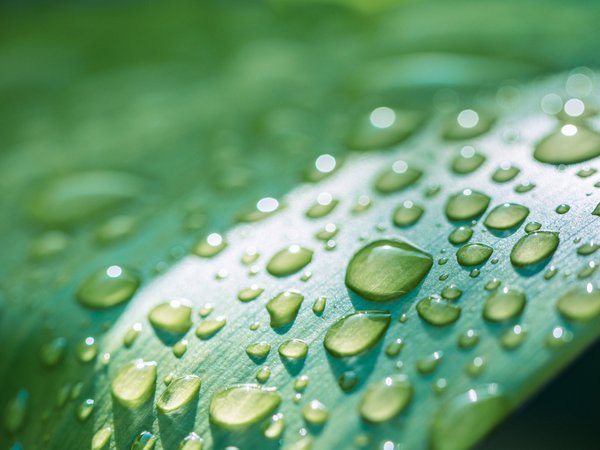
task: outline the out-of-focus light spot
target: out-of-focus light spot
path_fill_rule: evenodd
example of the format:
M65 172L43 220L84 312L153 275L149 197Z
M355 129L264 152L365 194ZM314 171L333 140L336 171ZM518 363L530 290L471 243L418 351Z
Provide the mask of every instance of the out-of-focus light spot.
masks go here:
M541 99L540 106L543 112L549 115L556 115L561 111L563 107L563 103L562 99L559 95L551 93L552 94L547 94Z
M114 265L107 268L106 273L108 277L113 278L119 277L122 273L122 268L116 265Z
M470 158L474 156L475 154L475 148L471 146L464 146L460 151L461 156L465 158Z
M370 117L370 121L373 126L377 128L387 128L391 126L395 122L396 118L396 114L391 108L387 107L378 107L371 112Z
M329 205L333 200L333 196L328 192L321 192L317 197L317 203L324 206Z
M479 120L479 115L475 110L467 109L460 112L457 117L457 121L460 126L464 128L473 128L478 124Z
M329 154L323 154L318 157L315 162L315 166L318 171L322 173L330 173L335 169L336 165L336 158Z
M223 240L222 236L220 234L216 233L212 233L208 235L207 239L207 243L211 246L217 246L221 244Z
M256 206L258 211L265 213L270 213L275 211L279 207L279 203L275 198L269 197L265 197L258 201Z
M578 131L576 126L572 124L567 124L561 127L561 133L565 136L574 136L577 132Z
M575 96L584 96L588 95L592 92L593 88L593 81L590 76L580 72L573 74L569 76L566 82L566 89L569 94Z
M396 173L400 174L405 172L408 168L408 166L406 162L401 160L397 160L399 161L394 162L392 166L392 170Z
M574 98L570 98L572 99L567 100L564 106L564 110L569 116L574 117L579 117L584 113L585 109L585 104L580 99Z

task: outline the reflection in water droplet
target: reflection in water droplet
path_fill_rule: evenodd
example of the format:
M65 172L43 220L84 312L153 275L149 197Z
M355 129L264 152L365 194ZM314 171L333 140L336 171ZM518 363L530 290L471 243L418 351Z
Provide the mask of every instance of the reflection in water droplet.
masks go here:
M313 251L300 246L296 244L293 244L288 247L276 253L270 260L267 265L267 271L272 275L280 277L290 275L297 272L311 262L313 255Z
M285 291L270 299L266 306L268 312L270 317L270 324L272 328L278 328L292 323L296 318L299 310L304 299L303 295L296 291Z
M153 450L159 438L146 430L138 435L131 446L131 450Z
M348 287L368 300L379 302L397 298L415 289L431 268L434 262L430 255L417 247L405 241L395 240L380 240L369 244L355 253L347 267L345 281Z
M484 213L488 206L491 198L480 192L469 189L466 189L450 196L446 204L445 213L448 218L453 221L462 221L476 219Z
M381 193L388 194L400 191L407 188L417 182L421 177L423 173L420 169L410 166L405 161L399 160L392 164L392 167L380 173L375 181L375 189Z
M542 231L536 231L522 237L514 246L511 252L510 259L512 264L518 267L523 267L535 264L551 256L556 250L559 244L559 240L558 233Z
M420 317L428 323L437 326L445 326L454 323L460 317L461 309L455 304L436 295L431 295L431 296L424 298L417 303L417 311Z
M111 385L112 396L122 405L127 408L135 408L145 403L152 395L155 389L157 373L157 367L155 362L147 362L139 359L121 367L113 379Z
M371 383L366 389L360 401L359 410L362 419L371 423L381 423L389 420L401 413L410 404L413 394L413 388L407 377L403 375L395 375L376 382Z
M198 395L201 385L201 381L199 377L194 375L187 375L173 380L163 392L156 402L156 406L159 412L166 414L175 412L185 407Z
M328 330L324 339L324 345L326 349L332 356L339 357L345 357L354 356L362 353L376 345L385 333L390 323L391 319L390 313L386 311L359 311L346 316L334 323Z
M226 429L230 429L245 428L259 422L269 416L279 405L281 401L280 395L273 389L264 388L258 385L247 384L245 385L238 385L216 392L212 397L209 409L209 418L211 423Z
M464 109L455 116L450 118L442 132L442 137L447 140L462 140L476 137L488 131L493 125L495 121L495 117L490 112L478 111L471 109Z
M79 303L86 307L94 309L102 309L111 307L122 303L129 300L136 291L140 284L140 279L137 273L130 269L121 266L113 265L97 271L88 276L80 285L77 291L76 297Z
M484 221L484 225L490 229L499 230L508 230L516 227L522 223L529 214L529 209L526 207L518 204L510 203L504 203L493 208Z

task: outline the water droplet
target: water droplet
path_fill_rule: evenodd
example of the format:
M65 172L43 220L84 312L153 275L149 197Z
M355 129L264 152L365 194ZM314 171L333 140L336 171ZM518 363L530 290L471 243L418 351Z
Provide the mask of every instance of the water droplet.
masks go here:
M433 392L437 395L440 395L447 391L448 386L448 382L447 379L443 378L439 378L433 383L432 388Z
M266 438L271 439L279 439L283 433L285 429L285 423L284 419L283 414L279 413L272 416L271 420L268 424L264 429L263 434Z
M560 314L572 321L587 321L597 317L600 312L600 290L594 288L591 282L584 287L576 288L569 291L559 298L556 304L556 307Z
M339 231L339 227L332 223L327 223L324 228L317 232L315 235L316 238L323 241L327 241L331 239L337 235Z
M318 297L313 304L312 309L315 315L320 315L323 313L326 306L327 301L325 297Z
M476 356L465 365L465 371L469 376L474 377L480 376L486 366L486 362L484 358L480 356Z
M258 360L262 360L266 358L270 352L271 348L270 344L264 342L259 342L250 344L244 349L250 358Z
M141 332L142 328L142 324L138 322L139 323L134 323L128 330L125 334L123 338L123 343L127 348L131 347Z
M238 299L243 302L248 302L254 300L260 296L264 290L264 289L260 287L256 284L254 284L249 287L243 289L238 292Z
M425 210L419 205L407 200L395 210L392 218L395 225L400 227L404 227L412 225L418 221L422 215Z
M526 305L526 297L524 293L517 289L506 286L496 291L487 298L483 310L483 317L487 320L496 322L513 319L521 314Z
M484 221L484 225L490 229L499 230L506 230L514 228L521 224L529 214L529 209L526 207L518 204L510 203L504 203L493 208Z
M38 260L46 259L64 252L69 244L69 236L65 233L61 231L49 231L33 241L30 247L30 254L33 259Z
M227 247L227 243L221 235L217 233L212 233L207 236L196 243L191 251L198 256L208 258L215 256Z
M330 175L339 167L339 163L333 155L329 154L322 154L317 157L314 163L308 169L304 174L304 179L309 182L316 182L320 181Z
M600 245L594 242L595 241L591 241L589 242L584 244L580 246L577 250L577 254L582 255L590 255L596 252L600 247Z
M177 450L202 450L204 446L204 440L199 436L196 433L192 432L182 440Z
M512 265L519 267L523 267L535 264L550 257L555 251L559 244L559 240L558 233L543 231L536 231L522 237L514 246L511 252L510 258Z
M296 244L293 244L288 247L276 253L270 260L267 265L267 271L272 275L280 277L287 276L297 272L311 262L313 255L313 251L300 246Z
M435 415L431 426L430 437L431 450L461 450L472 447L509 413L510 407L509 402L495 383L468 390L468 391L453 398L439 409Z
M4 417L3 419L6 430L9 434L15 434L22 428L25 423L25 420L29 410L29 392L25 389L20 389L17 393L6 405L4 412Z
M281 397L275 390L264 388L258 385L249 384L233 386L217 392L212 397L209 409L209 416L210 422L220 427L228 429L245 428L261 421L273 413L273 412L279 405L281 401Z
M500 286L501 282L499 279L495 278L492 279L486 283L485 287L484 285L485 290L491 291L496 289Z
M241 258L241 260L242 264L247 265L254 263L260 256L260 254L255 247L247 247L244 252L244 253Z
M244 223L254 223L265 219L279 210L282 207L277 199L270 197L264 197L257 202L253 207L240 213L236 218L237 222Z
M137 436L132 445L130 450L153 450L158 440L158 437L148 431L144 431Z
M93 411L95 403L93 399L85 399L78 407L76 413L77 419L82 422L86 421L89 418Z
M364 212L368 210L372 205L372 202L370 198L366 195L360 195L356 200L355 204L351 207L351 212L355 214L359 214Z
M449 242L455 245L461 244L466 242L470 240L473 234L472 228L468 226L460 226L452 231L448 237Z
M428 323L435 326L445 326L454 323L460 317L461 311L460 307L449 301L444 299L437 295L432 295L419 301L416 306L419 316Z
M512 327L504 332L500 338L501 345L506 349L511 350L516 348L521 345L527 334L527 331L525 327L517 324Z
M291 290L281 293L269 300L266 307L270 317L270 324L272 328L278 328L290 324L295 320L301 305L305 297L297 291Z
M465 245L459 249L456 254L458 263L462 266L476 266L485 263L489 258L493 252L492 247L479 243L472 243Z
M94 309L102 309L112 307L127 301L134 295L140 284L140 279L137 273L130 269L121 266L113 265L97 271L88 276L80 285L77 291L76 297L79 303L86 307Z
M171 333L180 334L187 332L192 325L191 314L192 316L192 309L190 304L183 300L171 300L170 302L162 303L152 308L148 314L148 318L151 324L156 328L163 331Z
M175 357L180 358L187 352L188 346L188 340L186 339L182 339L174 344L172 351Z
M589 277L597 270L598 264L594 261L590 261L586 263L586 264L577 274L578 279L583 279Z
M466 189L450 196L446 204L445 213L448 218L453 221L462 221L476 219L484 213L488 206L491 198L480 192L469 189Z
M545 271L544 275L544 279L547 280L549 280L553 278L558 272L558 270L555 266L551 266Z
M430 255L417 247L405 241L395 240L379 240L369 244L355 253L347 267L345 281L348 287L368 300L380 302L397 298L412 291L428 273L434 262Z
M303 417L305 421L313 425L322 425L327 422L329 416L329 412L324 404L317 400L312 400L303 407L301 411Z
M67 344L67 340L62 337L57 337L43 344L40 349L40 357L42 361L46 366L50 367L54 367L61 363L64 358L64 356Z
M108 446L111 437L113 432L112 427L108 426L105 426L96 431L96 432L92 438L91 443L91 450L105 450Z
M421 359L416 362L416 368L417 372L423 375L427 375L432 373L436 370L440 363L443 355L442 352L434 352Z
M306 211L305 215L309 218L315 219L324 217L333 211L340 201L336 199L328 192L321 192L317 197L317 201Z
M581 178L587 178L597 173L597 169L596 169L592 167L586 166L576 172L576 175Z
M498 183L505 183L510 181L514 179L520 172L519 168L509 163L503 163L493 172L492 176L492 180Z
M542 225L540 223L536 222L530 222L525 226L524 231L527 233L531 233L540 229Z
M226 318L223 316L219 316L214 319L208 319L201 322L195 331L196 336L201 339L205 340L210 338L223 328L227 322Z
M327 351L332 355L336 357L345 357L354 356L362 353L376 345L383 336L389 326L391 319L390 313L386 311L359 311L346 316L334 323L328 330L324 339L324 345Z
M566 204L561 204L556 207L555 212L558 214L565 214L570 210L570 206Z
M93 337L88 337L79 343L76 349L76 355L79 361L83 363L87 363L90 362L96 358L98 351L98 345Z
M462 294L462 290L461 290L454 284L450 284L452 285L447 286L442 290L441 295L444 298L448 300L455 300L459 298Z
M476 111L472 109L466 109L458 112L456 116L451 116L442 132L442 137L447 140L462 140L476 137L488 131L493 125L496 117L489 112L481 111Z
M126 215L119 215L109 219L100 225L95 232L95 239L98 244L103 245L107 245L132 235L136 230L138 223L137 219L134 217Z
M155 362L147 362L141 359L139 359L121 367L112 381L111 386L112 395L123 406L129 408L135 408L143 404L150 399L155 389L157 373L157 366Z
M552 329L549 335L547 335L545 341L546 345L550 348L559 348L572 341L574 335L569 331L559 326Z
M485 161L486 157L482 154L478 152L471 146L464 146L451 162L451 169L454 173L463 175L471 173L478 169Z
M385 348L385 354L389 357L396 357L400 352L404 346L404 341L400 338L398 338L388 344Z
M394 162L391 168L380 173L375 181L375 189L381 193L388 194L403 190L416 183L421 177L423 173L420 169L410 166L405 161L399 160Z
M596 216L600 216L600 201L595 208L592 213L592 215ZM600 185L599 186L600 188Z
M471 348L475 346L479 343L480 337L479 333L473 329L468 329L459 335L458 340L458 346L463 349Z
M291 339L286 341L285 341L279 346L278 351L281 357L285 359L291 360L295 360L304 359L308 352L308 345L303 341L299 339Z
M407 377L403 375L395 375L370 384L366 389L359 403L359 411L362 418L366 421L372 423L380 423L388 421L402 412L410 404L413 394L413 388Z
M527 181L521 183L517 185L514 189L516 193L526 193L532 190L537 186L534 182Z
M185 407L198 395L201 385L201 381L199 377L194 375L186 375L172 381L159 397L156 403L157 410L163 414L167 414L175 412Z
M309 379L308 375L302 375L298 377L298 378L294 380L294 384L293 386L294 390L298 392L302 391L307 387L309 383Z
M534 158L542 162L556 165L561 164L572 164L589 160L600 155L600 135L596 132L583 125L565 124L560 130L553 133L546 137L537 144L534 153Z
M257 371L255 376L256 380L260 383L264 383L269 379L271 375L271 371L269 367L267 366L263 366Z

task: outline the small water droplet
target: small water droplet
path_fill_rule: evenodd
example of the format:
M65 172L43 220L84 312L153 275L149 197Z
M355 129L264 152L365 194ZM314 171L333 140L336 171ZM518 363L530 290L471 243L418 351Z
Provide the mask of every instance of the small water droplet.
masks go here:
M3 420L6 431L10 434L16 434L24 426L29 410L29 392L25 389L20 389L16 394L6 405L4 412L4 416Z
M511 252L510 257L511 262L514 266L523 267L533 265L551 256L555 251L559 244L559 240L558 233L543 231L536 231L523 236L514 246Z
M211 423L226 429L231 429L246 428L261 421L273 413L273 412L279 405L281 401L280 395L273 389L264 388L258 385L248 384L243 385L236 385L219 391L214 394L211 400L209 410L209 418Z
M516 193L520 193L521 194L529 192L535 188L536 184L530 181L526 181L516 185L514 189Z
M447 286L442 290L441 295L444 298L448 300L455 300L459 298L462 294L462 290L455 285L456 284L452 284L448 286Z
M376 345L385 333L391 321L390 313L386 311L359 311L346 316L334 323L328 330L324 339L324 345L326 349L332 356L339 357L346 357L358 355L366 351Z
M257 202L253 207L243 211L236 216L236 221L242 223L254 223L265 219L279 210L282 207L277 199L270 197L264 197Z
M137 322L132 325L125 334L123 338L123 343L127 348L131 347L141 332L143 327L141 323Z
M419 316L428 323L435 326L445 326L453 323L459 319L461 312L461 308L449 301L437 295L432 295L419 301L416 306Z
M226 318L223 316L219 316L214 319L209 319L202 321L196 329L195 333L198 338L205 340L210 338L213 336L225 326L227 322Z
M540 223L536 222L530 222L525 226L524 230L526 233L530 233L540 230L542 225Z
M558 214L565 214L570 210L570 206L566 204L561 204L556 207L555 212Z
M67 345L67 340L62 337L57 337L43 344L40 349L40 357L43 363L48 367L54 367L61 363L64 358L65 353Z
M339 231L339 227L332 223L327 223L324 228L319 231L315 234L315 237L320 240L325 241L331 240L332 238L336 236Z
M545 342L547 347L552 348L559 348L572 341L573 335L570 331L563 328L564 327L556 326L551 330L550 334L546 336Z
M301 411L303 417L305 421L313 425L322 425L326 423L329 417L329 412L327 408L324 404L317 400L312 400L303 407Z
M316 201L313 205L309 207L305 214L309 218L315 219L324 217L330 213L335 209L339 202L339 200L335 199L330 193L326 192L321 192L317 197Z
M471 146L464 146L451 162L451 169L454 173L462 175L471 173L478 169L485 161L486 157L482 154L478 152Z
M519 168L509 163L503 163L493 172L492 176L492 180L498 183L505 183L510 181L514 179L520 172Z
M308 346L303 340L297 339L291 339L283 342L278 348L278 352L282 358L290 360L297 360L304 359L308 352Z
M192 311L191 305L186 301L182 300L171 300L170 302L162 303L157 305L149 311L148 318L153 327L166 332L180 334L187 332L192 325L191 315Z
M496 230L508 230L516 227L522 223L529 214L529 209L526 207L518 204L510 203L504 203L493 208L486 218L483 224L488 228Z
M90 416L93 412L95 403L93 399L85 399L78 407L76 413L77 419L82 422L86 421Z
M432 373L436 370L440 363L443 356L442 352L437 351L427 356L416 361L416 371L422 375L428 375Z
M253 301L261 295L265 290L256 284L250 286L239 291L237 297L240 301L245 302Z
M294 384L293 387L295 391L300 392L304 390L307 387L309 383L309 376L307 375L302 375L300 376L294 380Z
M130 450L153 450L158 440L158 437L148 431L144 431L137 436L132 445Z
M76 349L76 355L79 361L83 363L87 363L90 362L96 358L98 351L98 345L93 337L90 336L85 339L79 343Z
M411 402L413 395L413 388L407 377L403 375L395 375L376 382L371 383L366 389L359 403L359 412L363 420L372 423L380 423L388 421L402 412Z
M263 434L266 438L271 439L279 439L283 433L285 429L285 423L283 414L279 413L272 416L270 422L265 426L263 430Z
M179 445L178 450L202 450L204 446L204 440L199 436L193 432L187 436L183 439Z
M286 248L276 253L270 260L267 265L267 271L272 275L280 277L287 276L297 272L300 270L312 261L313 251L300 246L296 244L292 244Z
M420 169L410 166L404 161L398 160L392 164L391 168L384 171L379 174L375 181L375 188L379 193L388 194L403 190L416 183L421 177L423 173Z
M207 258L214 257L222 251L227 247L227 242L220 234L216 233L212 233L200 240L195 244L192 250L193 253L198 256Z
M141 359L139 359L121 367L113 379L111 385L112 396L122 405L127 408L135 408L145 403L152 395L155 389L157 373L157 366L155 362L147 362Z
M462 221L476 219L484 213L488 206L490 201L490 197L480 192L469 189L466 189L458 193L451 195L448 200L445 207L445 213L448 218L453 221Z
M527 334L527 330L524 326L517 324L507 330L501 335L500 340L501 345L507 350L511 350L516 348L521 345Z
M168 414L173 413L185 407L198 395L201 385L201 381L199 377L194 375L187 375L173 380L163 392L157 400L156 405L158 411L164 414Z
M468 226L460 226L452 231L448 237L449 242L455 245L461 244L466 242L470 240L473 234L472 228Z
M471 377L479 377L484 370L486 366L486 362L484 358L480 356L476 356L465 365L465 372Z
M577 248L577 254L582 255L590 255L596 252L600 247L600 245L594 242L595 241L591 241L589 242L584 244Z
M271 371L269 367L268 366L264 366L260 368L259 369L255 375L256 380L260 383L264 383L269 379L271 375Z
M493 125L495 121L495 117L491 112L469 109L460 110L455 116L450 117L445 127L442 132L442 137L447 140L461 140L473 138L481 135L488 131Z
M172 351L175 357L180 358L187 352L188 346L188 340L186 339L182 339L174 344Z
M468 329L459 335L458 340L458 346L463 349L471 348L475 346L479 343L480 337L479 333L473 329Z
M140 284L140 279L137 273L132 270L121 266L114 265L101 269L88 276L80 285L77 291L76 297L79 303L83 306L94 309L102 309L112 307L127 301L134 295Z
M389 357L396 357L400 352L404 346L404 341L400 338L396 338L396 339L389 343L385 348L385 354Z
M112 427L108 426L104 426L96 431L96 432L92 438L91 443L91 450L104 450L107 448L113 433Z
M395 225L400 227L404 227L412 225L418 221L422 215L425 210L419 205L407 200L405 201L395 210L392 218Z

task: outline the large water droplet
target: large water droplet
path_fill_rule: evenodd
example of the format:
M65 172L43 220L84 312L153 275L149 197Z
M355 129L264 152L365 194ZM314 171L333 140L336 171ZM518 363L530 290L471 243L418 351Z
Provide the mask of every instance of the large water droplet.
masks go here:
M97 271L88 276L80 285L76 294L76 298L80 304L88 308L99 309L108 308L122 303L129 300L136 291L140 284L140 279L137 273L130 269L121 266L113 265Z
M459 249L456 254L458 263L463 266L476 266L485 263L493 253L492 247L479 243L470 243L472 244L467 244Z
M311 262L313 255L313 251L300 246L296 244L293 244L288 247L276 253L270 260L267 265L267 271L272 275L280 277L290 275L297 272Z
M213 395L209 409L209 416L211 423L227 429L245 428L258 422L269 416L279 405L281 400L280 396L275 390L264 388L258 385L247 384L245 385L238 385L219 391Z
M407 377L403 375L396 375L368 385L360 401L359 410L361 417L366 421L372 423L380 423L391 419L399 414L410 404L413 394L413 389Z
M524 293L517 289L506 286L496 291L488 297L484 305L483 316L486 320L493 321L503 321L512 319L520 315L525 307L526 301L526 297Z
M285 291L270 299L266 306L268 312L270 317L270 324L272 328L278 328L290 324L295 320L301 305L304 299L303 295L296 291Z
M461 312L461 308L450 301L444 299L437 295L432 295L419 301L416 306L419 316L428 323L435 326L445 326L454 323L460 316Z
M585 287L576 288L569 291L558 299L556 306L557 310L566 318L575 321L585 321L590 320L596 317L600 314L600 290L594 288L592 284L588 283Z
M523 267L535 264L551 256L555 251L559 244L559 240L558 233L542 231L536 231L522 237L514 246L511 252L510 257L511 263L518 267Z
M112 395L119 403L128 408L135 408L145 403L152 395L155 389L157 373L157 367L155 362L146 362L140 359L123 366L118 372L111 382Z
M380 240L371 243L359 250L352 258L347 267L345 281L348 287L368 300L380 302L397 298L412 291L428 273L434 262L430 255L417 247L405 241L395 240Z
M156 405L157 409L164 414L172 413L184 407L198 395L201 385L201 381L199 377L194 375L188 375L172 381L158 399Z
M166 303L162 303L152 308L149 313L148 318L152 325L159 330L177 334L184 334L192 325L191 315L192 313L192 308L188 302L180 300L173 300Z
M589 160L600 155L600 134L582 125L567 124L562 126L560 130L551 134L539 142L536 147L534 153L534 157L541 162L552 164L572 164Z
M380 173L375 181L375 189L381 193L387 194L403 190L417 182L421 177L423 173L420 169L410 166L405 161L399 160L394 162L391 168Z
M345 357L354 356L364 352L376 345L383 336L389 326L391 319L390 313L386 311L361 311L346 316L334 323L328 330L324 339L324 345L327 351L332 355L338 357Z
M529 214L529 209L526 207L518 204L510 203L505 203L494 208L493 208L484 221L484 225L490 229L499 230L509 230L521 224Z
M480 192L469 189L466 189L449 197L445 209L446 216L453 221L462 221L474 219L482 215L488 207L491 198Z
M279 346L278 351L279 355L283 358L289 360L297 360L304 359L308 352L308 346L303 340L297 339L291 339L286 341L285 341Z

